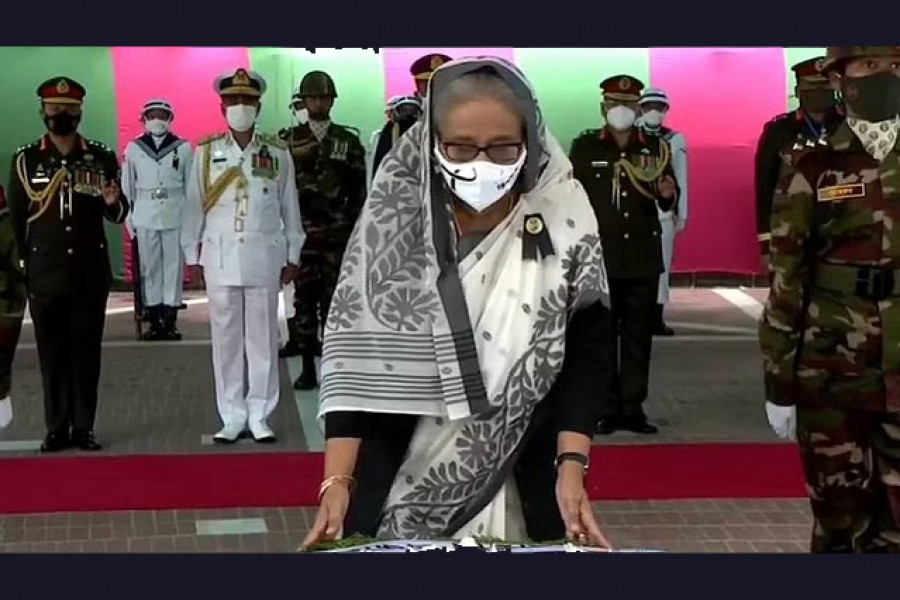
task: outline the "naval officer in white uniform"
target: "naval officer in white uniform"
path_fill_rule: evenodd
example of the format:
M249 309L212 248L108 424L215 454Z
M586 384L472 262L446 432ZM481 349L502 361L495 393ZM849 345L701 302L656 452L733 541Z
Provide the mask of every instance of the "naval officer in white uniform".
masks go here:
M671 151L671 162L680 192L678 203L673 210L665 212L659 211L659 219L662 227L661 240L664 267L665 271L661 274L658 289L658 300L657 321L654 325L654 335L670 336L674 334L673 330L667 326L663 315L665 306L669 302L670 290L670 274L673 255L675 235L686 227L688 214L688 182L686 140L683 134L664 126L664 121L670 107L670 103L666 92L657 88L644 88L639 102L641 110L640 123L642 128L647 134L661 137L669 143Z
M277 137L260 132L255 128L267 82L260 75L242 68L216 78L214 86L221 99L221 110L228 123L228 131L204 139L196 149L189 181L182 240L186 261L195 277L205 281L209 303L217 407L224 426L213 438L217 443L233 443L248 430L256 442L275 442L275 435L266 422L278 403L280 387L279 380L277 302L280 286L294 279L304 239L292 160L287 148Z
M180 240L183 208L193 152L189 142L173 134L171 128L174 112L170 103L162 99L153 99L144 105L140 116L146 132L126 145L122 175L122 191L132 201L132 210L125 223L137 240L144 307L150 315L150 329L144 335L144 340L181 340L181 335L176 326L178 310L182 302L184 264Z

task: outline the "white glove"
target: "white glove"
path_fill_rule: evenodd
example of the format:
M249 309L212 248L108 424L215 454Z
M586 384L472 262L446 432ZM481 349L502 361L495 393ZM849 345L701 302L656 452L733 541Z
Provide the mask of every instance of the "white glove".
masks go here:
M134 238L135 234L133 226L130 220L126 219L125 224L126 231L128 232L130 238Z
M676 218L675 223L675 231L677 232L681 232L686 226L686 220L682 219Z
M6 428L13 420L13 411L10 397L8 396L0 401L0 429Z
M783 439L792 440L796 440L796 425L797 421L796 412L796 408L792 406L786 407L777 405L770 402L766 402L766 412L769 424L777 436Z

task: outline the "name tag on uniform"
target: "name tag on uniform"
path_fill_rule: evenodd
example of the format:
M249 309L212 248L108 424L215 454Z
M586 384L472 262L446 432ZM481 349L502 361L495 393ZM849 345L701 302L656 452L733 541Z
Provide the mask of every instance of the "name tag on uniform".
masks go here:
M38 177L34 177L30 179L30 183L32 184L36 184L49 183L50 179L48 177L44 176L40 176Z
M851 184L825 187L818 190L817 195L818 202L829 202L842 201L848 199L865 197L865 184L860 183L856 184Z
M151 198L154 200L163 200L168 198L168 192L166 188L155 188L151 193Z
M608 168L609 166L609 162L607 161L592 161L591 163L591 167L594 168Z
M211 162L215 164L227 162L227 157L222 156L222 157L213 158Z

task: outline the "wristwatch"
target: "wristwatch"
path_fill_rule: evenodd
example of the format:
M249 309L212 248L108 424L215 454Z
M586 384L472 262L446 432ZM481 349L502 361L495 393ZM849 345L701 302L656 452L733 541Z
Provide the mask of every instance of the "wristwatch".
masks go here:
M582 465L583 469L587 472L589 465L589 457L584 454L573 452L566 452L558 455L554 462L554 466L557 470L563 462L570 461L576 462Z

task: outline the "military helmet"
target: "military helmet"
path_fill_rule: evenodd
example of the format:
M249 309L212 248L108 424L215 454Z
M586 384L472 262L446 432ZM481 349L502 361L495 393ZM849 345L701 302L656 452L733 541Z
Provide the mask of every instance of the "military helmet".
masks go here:
M831 71L839 67L846 62L852 59L863 57L900 56L900 46L886 47L857 46L855 47L827 47L826 57L821 70L823 75L827 75Z
M329 96L336 99L338 96L333 79L328 74L323 71L312 71L303 76L299 86L297 95L302 98L308 96Z

